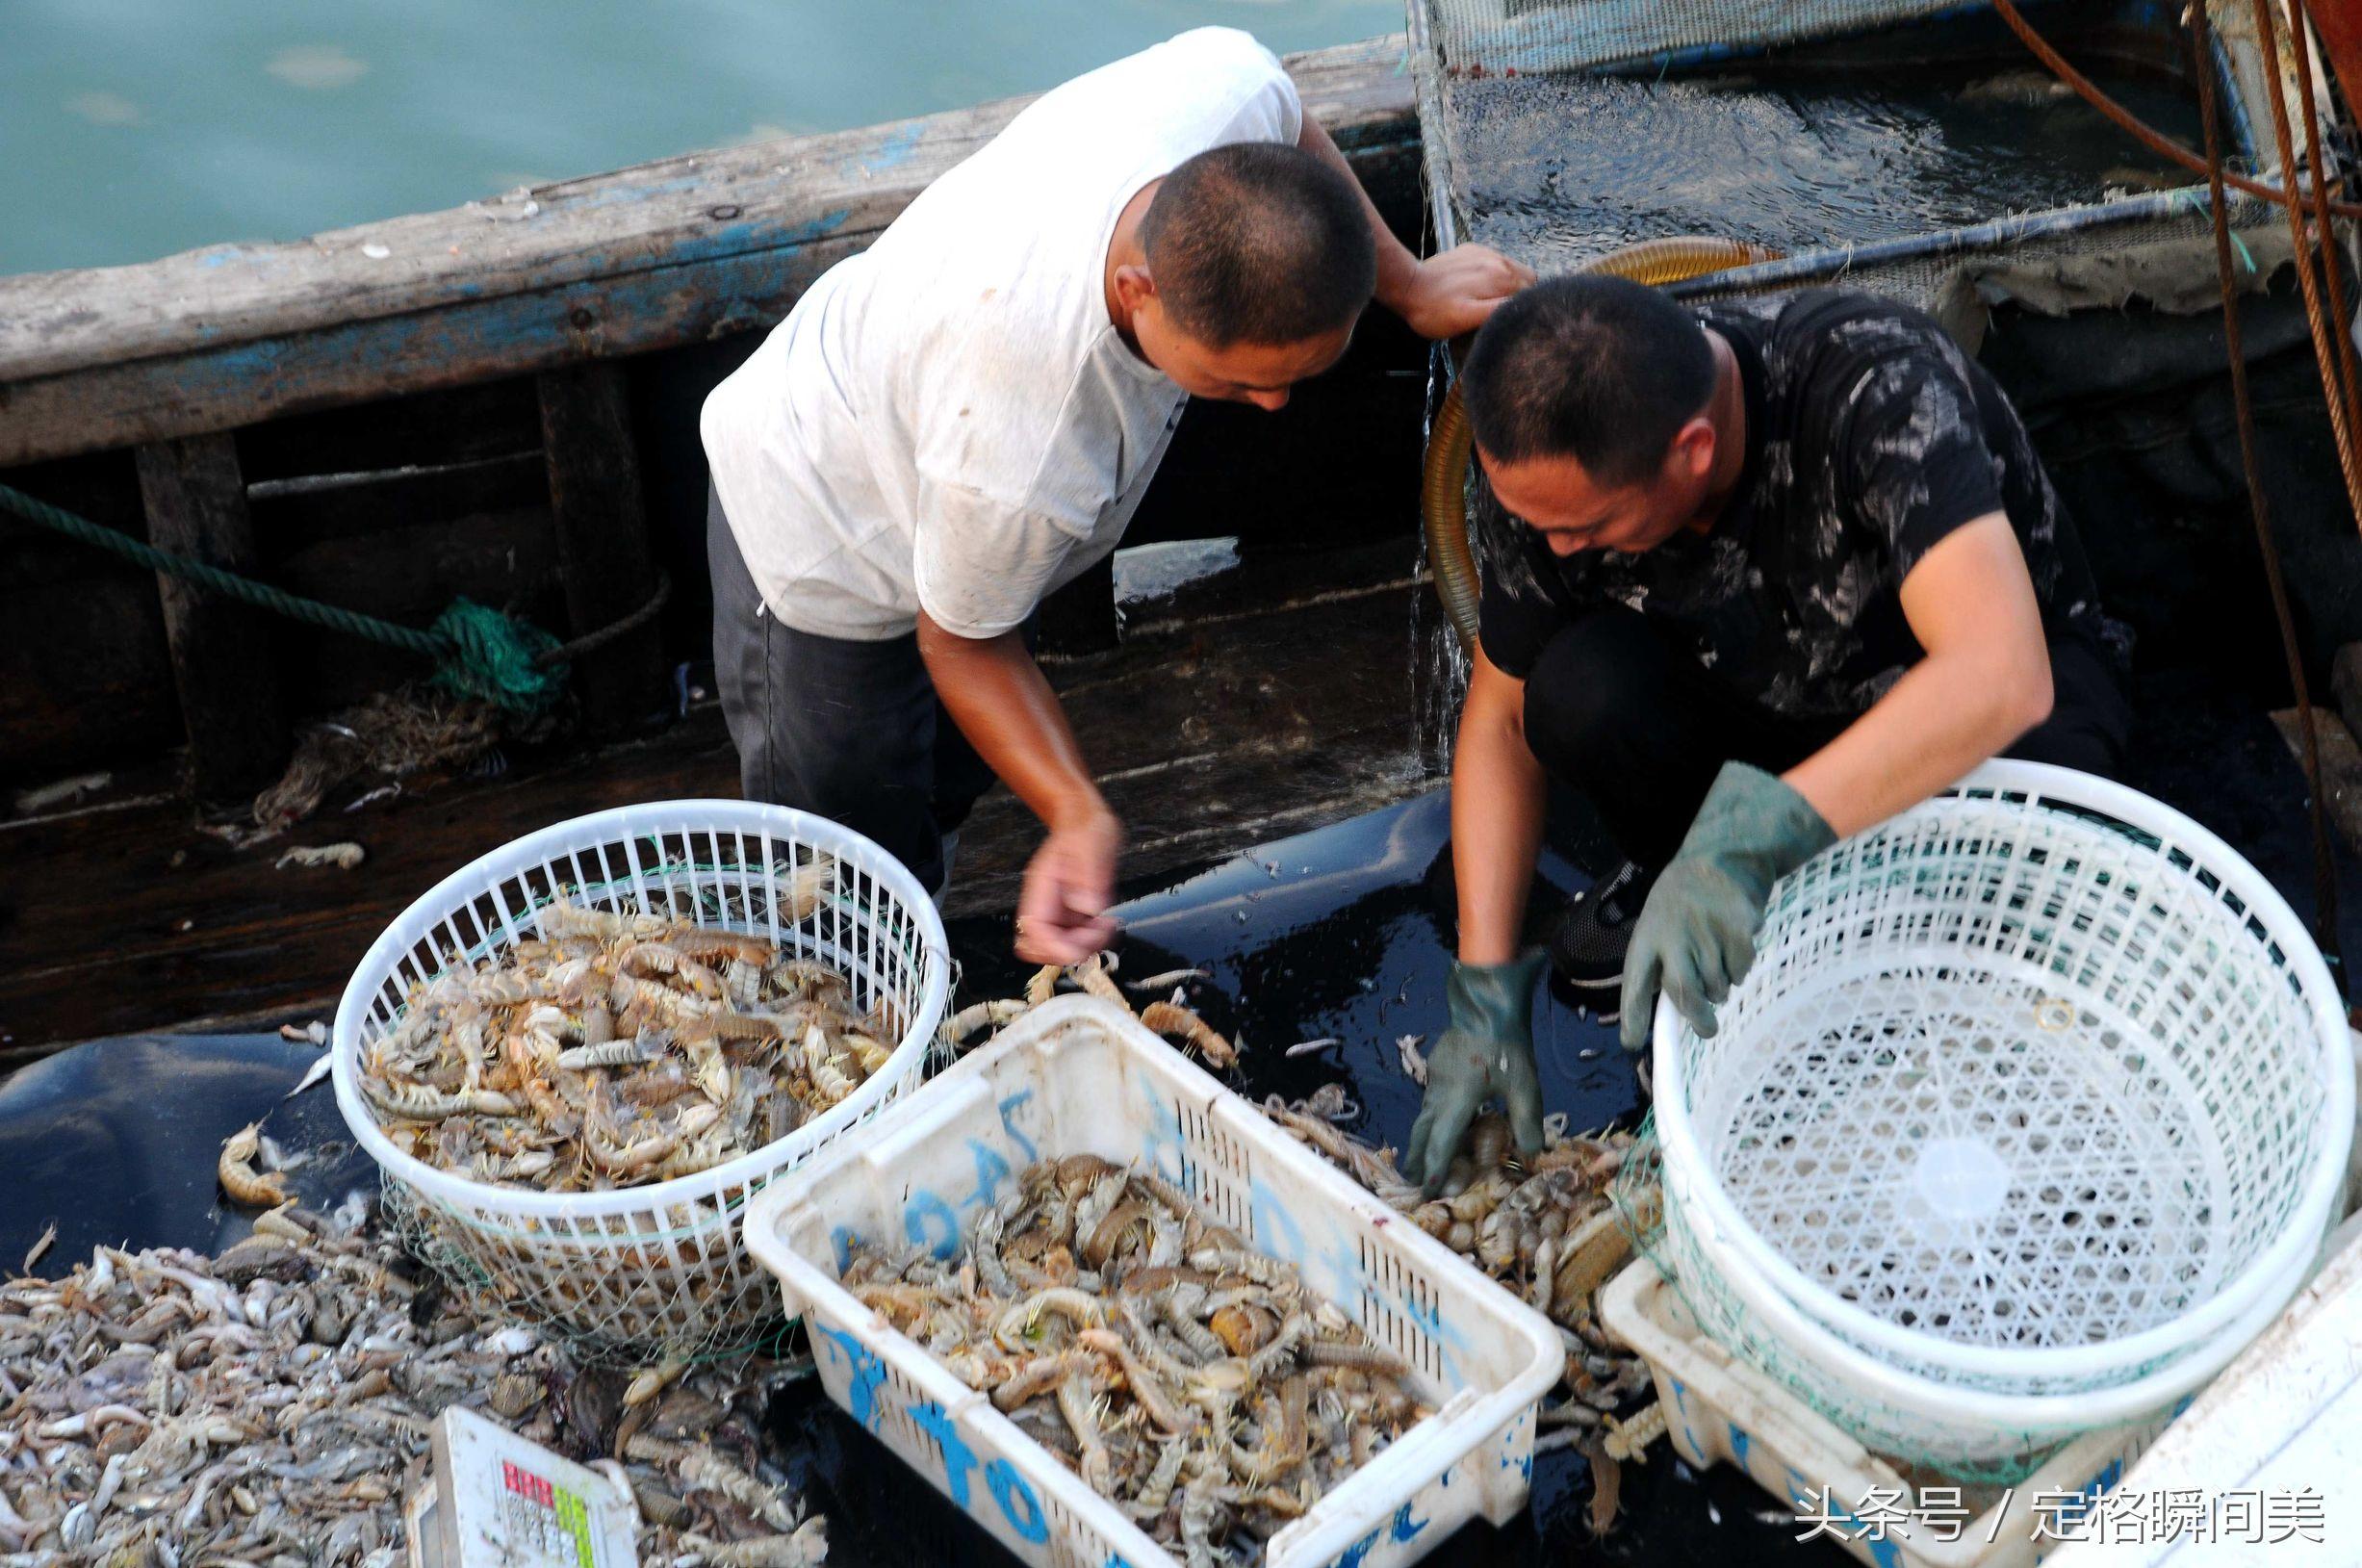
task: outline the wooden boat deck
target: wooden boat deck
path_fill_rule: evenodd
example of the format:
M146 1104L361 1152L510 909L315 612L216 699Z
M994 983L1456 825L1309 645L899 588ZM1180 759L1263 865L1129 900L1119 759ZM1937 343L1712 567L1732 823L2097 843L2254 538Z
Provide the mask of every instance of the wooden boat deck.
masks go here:
M0 1071L80 1038L185 1025L259 1025L329 1016L353 964L401 908L450 870L512 838L569 816L635 801L737 795L737 759L710 699L655 736L554 757L523 758L497 780L443 779L346 815L334 804L286 836L241 851L197 829L190 804L161 781L126 776L110 796L50 815L0 824ZM1119 648L1052 660L1049 668L1106 792L1132 833L1124 866L1128 886L1151 887L1257 842L1389 803L1430 783L1418 769L1406 675L1412 595L1429 591L1411 578L1412 545L1399 536L1369 547L1248 561L1216 588L1140 605ZM963 830L952 913L1006 918L1040 828L1016 800L996 789ZM359 841L369 854L358 869L273 869L288 845Z

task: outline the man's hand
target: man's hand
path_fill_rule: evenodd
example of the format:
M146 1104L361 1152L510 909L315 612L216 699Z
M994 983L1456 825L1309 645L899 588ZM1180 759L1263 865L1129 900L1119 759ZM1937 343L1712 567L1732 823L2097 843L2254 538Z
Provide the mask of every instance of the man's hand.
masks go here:
M1020 895L1014 944L1017 955L1029 964L1077 963L1105 947L1117 928L1104 913L1111 906L1121 830L1093 783L1055 695L1016 631L973 640L949 632L922 609L917 626L918 648L940 701L982 758L1051 830L1028 866Z
M1648 1042L1659 989L1699 1035L1711 1037L1717 1028L1715 1010L1753 964L1756 939L1773 884L1835 841L1830 826L1805 798L1780 779L1744 763L1726 762L1675 857L1651 892L1634 929L1625 964L1620 1034L1625 1048L1637 1051Z
M1081 962L1108 945L1117 932L1116 922L1104 913L1111 907L1121 836L1120 826L1113 814L1099 809L1072 824L1055 826L1029 863L1022 886L1015 933L1014 951L1024 963L1067 964Z
M1534 270L1481 244L1466 244L1417 263L1393 297L1381 298L1415 331L1427 340L1448 340L1478 329L1501 303L1536 280Z
M1394 312L1424 337L1437 342L1476 330L1504 299L1536 280L1533 270L1483 245L1468 244L1422 262L1397 238L1317 117L1306 113L1297 143L1351 179L1360 196L1376 252L1376 301Z
M1420 1183L1430 1196L1442 1186L1475 1116L1486 1099L1498 1094L1504 1102L1518 1145L1528 1156L1540 1152L1544 1142L1540 1090L1531 1033L1533 986L1544 958L1536 955L1499 964L1455 964L1448 984L1449 1026L1427 1059L1427 1085L1422 1110L1411 1132L1402 1167L1405 1178Z

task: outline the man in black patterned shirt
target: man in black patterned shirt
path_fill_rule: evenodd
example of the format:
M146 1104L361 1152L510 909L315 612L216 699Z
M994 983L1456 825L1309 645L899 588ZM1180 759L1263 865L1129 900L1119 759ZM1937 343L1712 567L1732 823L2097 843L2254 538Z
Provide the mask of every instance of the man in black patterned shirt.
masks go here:
M1923 313L1866 295L1827 291L1684 310L1655 291L1611 277L1566 277L1533 287L1504 305L1476 340L1461 380L1483 473L1476 512L1483 578L1479 646L1455 752L1452 811L1461 949L1450 990L1453 1020L1430 1060L1428 1099L1407 1151L1406 1171L1439 1177L1477 1104L1502 1093L1524 1143L1540 1141L1528 1008L1538 959L1516 954L1551 775L1586 792L1628 860L1562 920L1550 950L1563 975L1621 1016L1627 1047L1644 1043L1659 990L1702 1033L1748 964L1771 884L1828 844L1910 807L2001 753L2103 773L2115 767L2127 733L2120 634L2100 612L2078 541L2016 415L1990 377Z

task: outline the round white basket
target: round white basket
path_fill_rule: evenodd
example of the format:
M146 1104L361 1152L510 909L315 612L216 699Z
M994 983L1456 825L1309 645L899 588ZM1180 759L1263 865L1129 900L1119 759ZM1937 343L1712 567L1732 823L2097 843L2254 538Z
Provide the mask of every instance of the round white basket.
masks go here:
M623 807L560 823L515 841L456 871L410 906L372 945L345 991L335 1019L333 1075L339 1110L383 1172L387 1206L417 1249L479 1313L551 1327L592 1355L681 1355L744 1343L778 1314L776 1281L744 1253L736 1232L739 1210L766 1181L863 1122L920 1081L949 990L949 961L940 916L912 875L867 838L828 821L794 810L740 801L695 800ZM787 955L828 963L851 978L856 1004L900 1022L889 1060L841 1103L759 1150L693 1176L600 1194L552 1194L481 1183L417 1160L388 1140L357 1079L361 1051L397 1023L415 990L453 963L478 961L536 933L537 911L563 892L580 904L637 909L762 936ZM828 891L800 921L792 909L794 875L823 860L834 862Z
M2192 1351L2121 1382L2074 1393L2015 1394L1931 1379L1865 1353L1805 1314L1750 1270L1733 1266L1730 1241L1702 1221L1694 1184L1668 1169L1663 1172L1661 1239L1656 1255L1703 1329L1726 1350L1781 1381L1873 1452L1958 1479L2001 1484L2022 1480L2058 1448L2085 1432L2162 1417L2210 1380L2271 1324L2311 1272L2323 1240L2253 1299L2244 1313Z
M2138 1382L2190 1356L2215 1362L2222 1335L2261 1326L2297 1289L2341 1192L2355 1113L2349 1049L2336 987L2302 927L2270 885L2214 835L2135 791L2064 769L1996 761L1938 797L1820 855L1775 888L1754 965L1705 1040L1661 1007L1656 1021L1656 1120L1669 1182L1687 1193L1687 1226L1741 1296L1775 1295L1835 1342L1928 1384L2015 1396L2064 1396Z

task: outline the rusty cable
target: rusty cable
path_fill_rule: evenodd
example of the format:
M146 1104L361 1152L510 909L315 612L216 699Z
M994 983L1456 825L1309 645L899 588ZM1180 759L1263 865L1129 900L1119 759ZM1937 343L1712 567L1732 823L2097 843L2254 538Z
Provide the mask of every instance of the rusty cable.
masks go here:
M2326 164L2321 147L2320 120L2313 82L2313 63L2308 35L2306 0L2289 0L2294 9L2290 31L2291 51L2300 92L2300 112L2305 131L2309 187L2332 322L2350 323L2341 267L2333 247L2334 233L2325 192ZM2349 409L2362 413L2362 371L2357 371L2355 347L2350 329L2332 333L2337 347L2340 374ZM2357 508L2358 520L2362 520L2362 507Z
M2237 300L2238 293L2225 198L2218 105L2210 71L2197 71L2202 124L2206 143L2215 255L2221 295L2223 326L2242 461L2251 514L2294 693L2301 731L2300 758L2306 783L2315 873L2315 939L2344 988L2345 979L2337 930L2337 886L2309 688L2264 490L2264 476L2257 453ZM2187 10L2199 61L2206 59L2208 25L2203 0Z
M2315 264L2329 258L2316 255L2307 232L2305 208L2301 202L2286 205L2298 277L2349 508L2358 526L2362 526L2362 453L2355 447L2352 415L2341 378L2341 358L2331 340L2336 334L2329 322ZM2283 179L2294 180L2297 165L2287 102L2280 76L2280 53L2273 0L2252 0L2255 21L2270 61L2268 95ZM2202 85L2212 86L2203 67L2198 72ZM2196 0L2192 12L2202 10L2203 0Z
M2076 68L2029 24L2012 0L1993 0L1993 5L2005 22L2040 62L2121 129L2154 152L2189 171L2213 178L2220 162L2212 163L2152 127L2130 112ZM2224 170L2221 180L2245 193L2281 206L2291 206L2292 197L2288 190ZM2343 218L2362 218L2362 204L2339 200L2327 200L2327 210ZM2291 177L2284 162L2283 178Z

